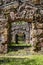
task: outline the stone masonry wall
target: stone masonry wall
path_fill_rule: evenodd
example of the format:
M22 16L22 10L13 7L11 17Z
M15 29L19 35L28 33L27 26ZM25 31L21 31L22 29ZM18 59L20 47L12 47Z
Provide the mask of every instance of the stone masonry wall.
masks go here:
M32 23L32 34L31 32L33 46L36 48L36 47L40 48L43 47L43 24L42 20L40 21L39 19L39 23L37 20L33 20L35 21Z
M27 21L27 22L31 22L32 23L32 30L30 31L30 35L31 37L30 37L30 43L35 47L38 46L38 47L43 47L43 5L42 4L38 5L38 1L40 1L40 0L36 0L36 3L34 2L34 4L29 2L32 1L32 0L30 0L28 2L22 2L23 0L20 3L19 0L17 0L11 3L11 2L7 2L7 0L5 1L5 3L3 2L4 4L1 4L2 6L0 6L0 8L1 10L0 11L2 11L2 12L0 12L0 15L1 17L0 17L0 53L6 53L8 49L7 49L7 42L8 41L7 38L9 38L10 40L12 39L10 39L9 35L10 37L11 31L10 31L11 28L10 28L11 26L9 27L9 24L11 24L11 22L14 22L15 20L20 20L20 21ZM37 9L38 11L41 10L40 12L37 12L42 15L42 17L39 16L39 18L37 17L37 15L35 15L35 19L33 20L34 17L34 14L38 14L36 13ZM7 22L9 23L8 26L9 27L9 31L7 27ZM9 36L7 37L7 33ZM35 0L33 0L33 1L35 1ZM1 15L1 13L3 14ZM7 19L7 21L5 19ZM41 1L43 1L41 0ZM8 3L10 3L8 4ZM11 19L9 20L9 19ZM10 32L8 33L8 32ZM24 0L25 1L25 0ZM40 3L40 2L39 2ZM43 2L42 2L43 3ZM36 3L37 3L37 4ZM7 4L7 5L6 4ZM35 4L36 4L36 5ZM6 6L5 6L6 5ZM38 10L39 9L39 10ZM4 16L5 16L5 17ZM3 17L4 17L4 18ZM37 20L38 19L38 20ZM9 33L10 33L10 34ZM27 34L27 33L26 33Z
M7 30L8 30L7 27L7 22L3 15L1 15L0 18L0 53L6 53L7 51L7 33L8 35Z

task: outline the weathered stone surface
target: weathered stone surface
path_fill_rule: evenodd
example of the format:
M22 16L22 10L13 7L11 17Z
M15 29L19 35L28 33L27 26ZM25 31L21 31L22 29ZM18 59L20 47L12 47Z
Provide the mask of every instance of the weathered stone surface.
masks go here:
M38 46L43 46L43 10L42 10L42 5L39 5L35 7L33 4L33 3L35 4L40 4L40 0L36 0L37 1L33 0L33 3L32 2L30 2L30 0L28 0L28 2L26 2L27 0L21 0L21 1L9 1L7 2L7 0L6 0L3 2L3 6L1 7L2 11L0 15L0 53L6 53L7 52L7 42L8 40L7 39L9 39L11 43L11 40L12 40L12 42L15 42L15 36L16 34L20 34L21 33L23 34L24 33L26 37L25 37L25 42L28 43L30 42L32 44L32 46L36 46L38 42ZM27 24L24 24L22 25L21 23L20 25L16 25L16 24L14 24L13 22L19 21L18 20L22 22L22 21L26 21L25 23L27 22ZM12 39L9 39L11 36L12 35ZM6 4L6 6L4 4ZM40 8L38 8L39 6ZM13 23L13 26L12 23ZM38 10L38 9L40 9ZM9 22L7 23L7 22ZM30 22L32 22L30 23ZM7 24L9 24L7 25ZM7 26L9 26L7 27ZM7 35L9 35L7 36ZM9 4L8 4L9 3ZM31 3L32 3L32 4ZM41 7L40 6L41 6ZM10 36L10 37L9 36ZM6 44L5 44L6 43Z
M37 29L37 35L41 35L43 33L43 29Z
M20 4L16 1L12 2L8 5L4 6L4 8L3 8L5 11L11 9L13 6L13 8L17 8L19 5Z
M32 0L34 4L40 4L41 3L40 0Z
M32 28L35 29L36 27L35 28L36 24L34 23L32 23Z
M4 52L3 51L2 48L2 44L0 44L0 53Z
M18 7L16 10L16 14L15 11L11 11L11 12L15 13L12 15L15 17L11 17L12 20L19 19L20 21L20 19L24 20L22 19L26 20L25 19L28 21L29 19L30 23L33 19L33 15L36 10L36 8L29 5L28 2L26 3L24 3L19 6ZM13 8L14 10L14 6L12 6ZM10 11L8 12L10 13ZM16 6L15 5L15 7L16 7ZM7 7L6 6L6 8L7 8ZM10 8L11 8L11 7L10 6ZM9 10L9 9L8 8L8 10Z
M38 39L41 41L39 42L43 42L43 38Z
M38 41L37 37L36 37L32 39L33 43L34 46L35 43L35 46Z
M41 52L43 52L43 47L41 47Z
M8 49L8 46L9 45L5 44L3 53L7 53Z
M31 30L31 34L32 38L36 37L37 35L37 31L35 30Z
M41 28L43 28L43 23L38 23L37 21L36 26L36 27L40 29Z
M40 13L43 14L43 10L40 10Z
M0 53L7 53L8 50L6 49L8 48L7 45L8 44L0 44Z

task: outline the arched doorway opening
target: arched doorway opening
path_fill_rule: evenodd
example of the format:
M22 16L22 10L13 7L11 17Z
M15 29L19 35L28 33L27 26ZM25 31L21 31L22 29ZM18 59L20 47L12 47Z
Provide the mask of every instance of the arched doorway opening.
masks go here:
M15 35L15 43L17 44L25 42L25 39L26 37L24 33L19 33Z
M12 26L11 30L13 31L11 31L12 37L12 41L10 41L17 44L22 43L23 43L26 44L24 43L29 44L30 42L30 36L32 35L30 35L32 27L31 29L31 23L30 23L23 21L15 21L17 22L12 22Z

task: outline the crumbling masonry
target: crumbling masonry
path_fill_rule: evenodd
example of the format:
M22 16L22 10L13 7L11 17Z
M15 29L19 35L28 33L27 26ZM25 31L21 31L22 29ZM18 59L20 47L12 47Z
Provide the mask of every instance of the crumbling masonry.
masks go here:
M8 49L8 43L11 42L15 42L15 38L16 34L23 33L21 34L25 34L26 38L25 36L25 40L26 44L30 44L29 43L33 46L35 47L37 44L39 47L43 47L43 1L41 0L10 0L12 1L8 0L4 0L6 1L1 0L0 5L0 53L7 53ZM24 22L23 26L22 24L18 25L17 26L16 22L19 22L17 21Z

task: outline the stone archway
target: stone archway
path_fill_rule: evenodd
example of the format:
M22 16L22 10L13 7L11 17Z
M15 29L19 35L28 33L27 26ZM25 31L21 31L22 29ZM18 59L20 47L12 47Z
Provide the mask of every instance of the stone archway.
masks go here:
M20 23L21 24L16 24L17 22L13 22L12 25L12 29L11 27L12 33L11 31L12 37L12 42L15 42L15 40L17 44L18 42L18 37L21 38L23 42L24 40L26 44L27 43L30 43L30 36L31 32L30 32L32 28L30 27L32 27L31 24L32 23L25 22L25 24L22 24L21 22L23 21L20 21ZM24 20L23 22L24 23ZM22 38L23 38L24 39L22 39ZM19 22L18 22L18 23L19 23Z

